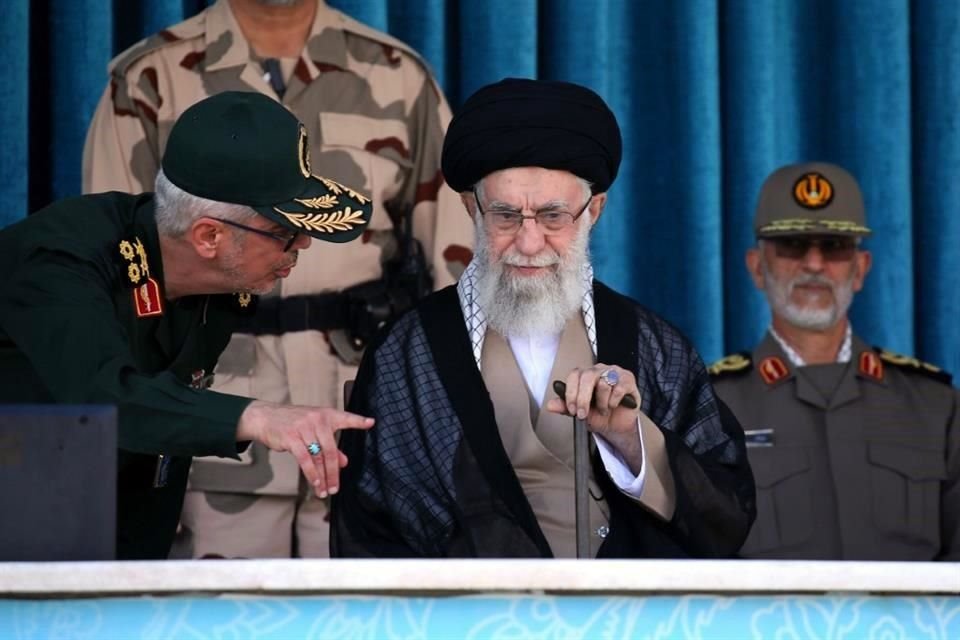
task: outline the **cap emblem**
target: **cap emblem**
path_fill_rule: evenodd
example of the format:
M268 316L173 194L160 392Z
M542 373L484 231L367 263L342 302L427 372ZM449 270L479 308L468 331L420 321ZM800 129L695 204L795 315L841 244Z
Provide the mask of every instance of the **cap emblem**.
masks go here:
M828 205L831 201L834 194L833 186L828 179L818 172L811 172L802 176L794 185L793 192L794 198L800 206L810 209L819 209Z
M299 124L299 131L298 148L299 164L300 170L304 178L310 178L311 174L310 150L307 140L307 133L303 124Z

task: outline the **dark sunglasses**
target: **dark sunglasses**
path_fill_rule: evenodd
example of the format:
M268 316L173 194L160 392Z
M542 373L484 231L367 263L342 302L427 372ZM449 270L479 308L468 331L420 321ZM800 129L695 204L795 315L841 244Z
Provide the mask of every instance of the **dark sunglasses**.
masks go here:
M300 234L295 231L289 231L285 233L272 232L252 227L227 219L212 217L212 218L228 225L270 238L282 243L284 246L283 251L288 252L296 241Z
M857 249L857 238L845 236L788 236L767 239L774 245L777 256L781 258L799 260L805 257L812 247L817 247L824 259L828 261L847 261L852 259Z

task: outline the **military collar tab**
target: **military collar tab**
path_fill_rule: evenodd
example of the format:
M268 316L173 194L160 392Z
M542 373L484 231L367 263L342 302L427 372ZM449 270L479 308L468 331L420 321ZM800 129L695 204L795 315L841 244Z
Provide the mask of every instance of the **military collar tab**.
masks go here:
M145 318L162 316L164 312L163 292L159 283L151 274L149 262L145 246L139 236L133 235L118 242L115 256L120 267L120 278L125 288L131 289L135 313L138 318Z
M759 362L757 369L759 374L763 380L768 386L772 386L791 377L791 372L782 359L777 356L768 356Z
M877 354L870 350L865 350L860 353L858 360L858 372L861 377L883 383L884 379L884 367L880 358Z

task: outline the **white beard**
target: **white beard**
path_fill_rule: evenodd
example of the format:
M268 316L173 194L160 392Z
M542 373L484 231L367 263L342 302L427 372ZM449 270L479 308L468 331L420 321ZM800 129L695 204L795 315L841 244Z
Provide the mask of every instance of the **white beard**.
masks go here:
M589 235L591 224L589 216L581 216L577 232L565 256L561 256L549 246L534 257L521 256L513 247L495 260L491 258L489 239L481 217L475 223L477 261L476 282L477 300L485 315L489 326L504 336L523 337L558 334L562 331L567 321L580 310L587 286L582 276L583 269L589 262ZM513 276L504 266L540 266L559 265L554 269L537 276Z
M798 276L789 281L781 281L772 274L765 259L761 255L761 264L765 286L764 291L767 299L774 313L782 317L790 324L799 328L814 331L823 331L834 326L841 318L845 317L853 299L853 281L856 274L852 269L850 276L846 281L836 285L825 277L811 274ZM795 287L807 284L816 284L829 287L833 295L834 303L827 307L815 308L798 305L792 301L791 296Z

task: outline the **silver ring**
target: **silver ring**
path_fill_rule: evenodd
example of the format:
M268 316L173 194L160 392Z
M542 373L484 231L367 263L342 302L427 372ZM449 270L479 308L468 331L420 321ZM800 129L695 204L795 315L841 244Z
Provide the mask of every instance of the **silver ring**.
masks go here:
M321 453L322 449L319 443L315 442L312 442L307 445L307 450L312 456L316 456Z
M612 387L619 383L619 375L614 369L608 369L601 373L600 378L608 385Z

